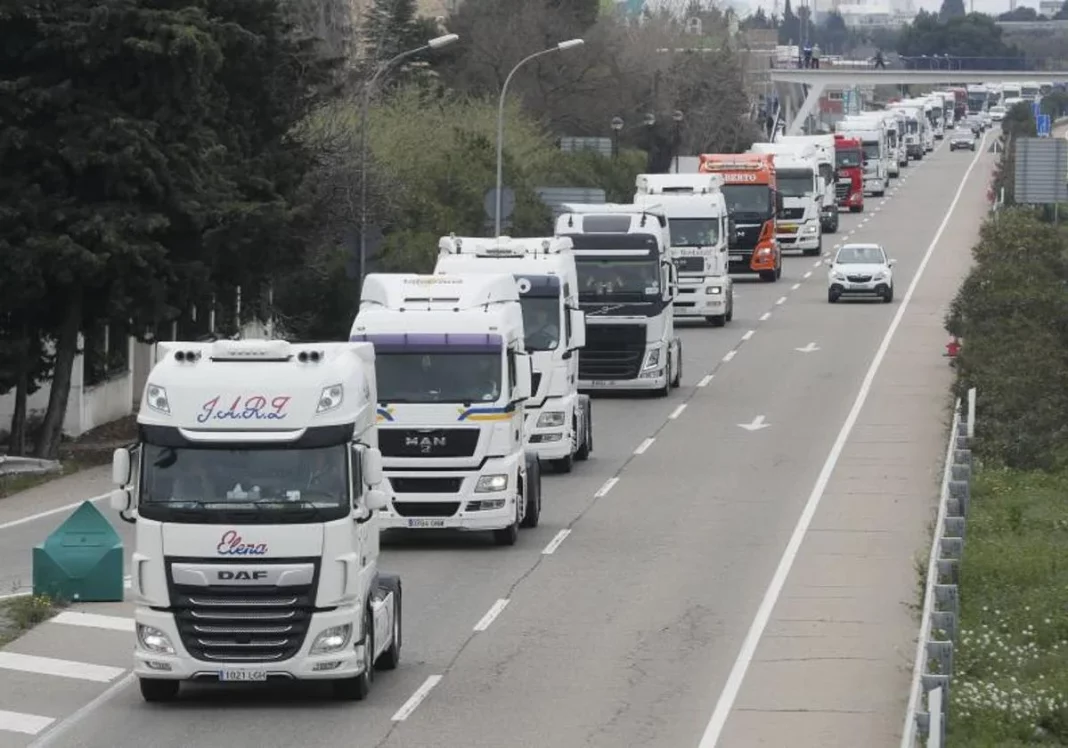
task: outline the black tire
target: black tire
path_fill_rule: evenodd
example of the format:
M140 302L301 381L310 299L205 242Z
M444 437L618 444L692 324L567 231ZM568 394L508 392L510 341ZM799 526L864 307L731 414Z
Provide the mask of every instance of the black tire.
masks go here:
M726 315L718 315L714 316L709 316L705 318L708 323L713 327L718 327L716 328L724 327L726 323Z
M725 316L726 322L729 322L733 320L734 304L733 290L729 297L727 309Z
M536 528L540 522L541 502L541 467L540 460L536 455L532 455L530 463L528 464L525 488L526 511L522 522L520 526L525 529Z
M379 586L392 592L394 601L394 620L392 640L390 646L378 658L375 663L376 668L383 670L394 670L399 666L402 643L403 630L402 613L402 587L399 576L381 574L378 581Z
M775 282L779 279L774 269L769 271L762 271L759 273L759 277L762 281L767 282Z
M683 363L682 342L680 338L678 345L676 359L675 375L671 383L671 388L679 388L681 384Z
M884 295L884 303L892 303L894 298L894 290L892 285Z
M370 610L366 609L364 613L364 671L356 677L333 681L333 694L336 699L342 701L363 701L369 694L373 685L374 675L374 641L373 620Z
M574 456L572 455L565 456L567 457L551 460L550 463L555 473L562 474L567 474L573 471L574 460Z
M885 195L885 191L876 191L878 192L873 192L873 196L878 197L882 197Z
M831 290L828 290L828 302L833 304L838 302L839 298L838 294Z
M852 213L860 213L864 212L864 205L858 206L850 206L848 210Z
M139 685L141 694L144 701L150 703L163 703L170 702L176 699L180 690L180 681L174 680L139 678Z
M497 546L514 546L518 539L520 523L518 516L511 525L505 528L492 531L494 541ZM526 487L524 484L523 491L522 500L526 500ZM517 502L516 514L519 511Z
M584 413L585 431L583 443L575 453L575 459L579 461L584 461L588 460L593 448L593 439L591 403L587 397L585 404Z

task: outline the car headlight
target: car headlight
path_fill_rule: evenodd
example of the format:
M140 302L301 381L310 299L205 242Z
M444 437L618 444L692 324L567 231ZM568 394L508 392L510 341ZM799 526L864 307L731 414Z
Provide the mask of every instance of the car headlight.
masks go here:
M660 349L657 348L647 352L643 369L652 369L658 367L660 364Z
M339 383L327 387L322 390L317 407L316 412L319 413L327 412L340 406L343 400L343 385Z
M876 281L880 281L885 279L886 277L885 273L881 272L878 272L873 275L873 280Z
M475 492L479 493L496 492L506 490L508 486L508 475L504 474L494 474L480 476L476 485Z
M310 650L310 654L315 655L336 652L346 647L351 639L352 631L352 624L344 624L326 629L317 636Z
M844 274L837 272L832 272L831 275L832 279L836 281L844 281L845 279Z
M563 426L565 419L565 412L544 412L538 417L537 424L538 427L558 427Z
M147 385L145 397L146 403L150 409L163 413L170 414L168 397L165 388L155 385Z
M141 624L137 624L137 639L142 648L154 653L159 654L171 655L175 653L174 647L165 633L153 627Z
M706 287L706 295L722 295L723 291L722 287L714 286L712 287Z

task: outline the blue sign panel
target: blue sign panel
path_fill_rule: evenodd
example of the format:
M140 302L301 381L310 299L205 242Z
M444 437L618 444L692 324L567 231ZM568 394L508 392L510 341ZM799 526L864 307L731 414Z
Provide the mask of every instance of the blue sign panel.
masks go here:
M1051 134L1051 117L1047 114L1041 114L1036 117L1037 131L1037 135L1041 137L1049 137Z

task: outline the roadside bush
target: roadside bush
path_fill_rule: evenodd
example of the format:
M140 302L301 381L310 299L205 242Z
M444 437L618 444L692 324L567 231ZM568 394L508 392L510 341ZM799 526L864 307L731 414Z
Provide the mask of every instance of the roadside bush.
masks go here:
M1068 464L1065 443L1068 432L1068 273L1063 237L1054 226L1042 222L1033 210L1014 207L1001 212L983 227L980 241L972 253L977 262L952 303L946 328L965 342L958 360L957 395L963 395L970 386L978 388L978 420L983 424L975 444L979 455L991 462L1017 468L1054 469Z

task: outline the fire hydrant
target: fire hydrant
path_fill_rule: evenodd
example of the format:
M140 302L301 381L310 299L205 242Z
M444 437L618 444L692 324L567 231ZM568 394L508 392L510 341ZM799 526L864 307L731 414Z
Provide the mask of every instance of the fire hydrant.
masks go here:
M956 358L960 352L962 345L959 339L954 336L946 346L946 352L945 356L951 359L951 360Z

